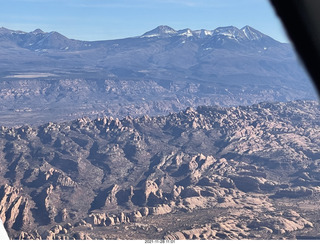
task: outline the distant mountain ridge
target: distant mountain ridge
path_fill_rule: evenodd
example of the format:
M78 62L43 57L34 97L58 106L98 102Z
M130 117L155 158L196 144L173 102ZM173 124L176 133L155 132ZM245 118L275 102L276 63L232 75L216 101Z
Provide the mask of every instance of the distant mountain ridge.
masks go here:
M24 114L23 118L31 117L33 124L36 116L45 117L41 122L59 118L76 118L83 115L104 114L120 117L128 115L134 116L164 114L183 109L189 106L210 105L230 106L239 105L248 105L264 101L288 101L300 99L317 99L316 95L309 78L299 63L291 44L281 43L249 26L239 29L233 26L219 27L213 30L194 30L188 29L176 30L168 26L162 25L139 36L116 40L96 41L83 41L70 39L57 32L44 32L39 29L30 32L16 31L0 28L0 100L3 111L2 118L11 118L1 122L6 123L16 117L14 111L39 111L35 115ZM48 109L53 109L55 113L42 114ZM64 85L70 83L75 84L72 88Z
M142 37L165 37L182 36L186 36L190 37L191 36L199 38L203 38L215 36L225 36L230 39L235 39L239 41L256 41L265 38L270 40L272 38L268 36L249 26L248 25L240 29L236 27L232 26L223 27L219 27L213 30L208 30L204 29L198 30L185 29L177 31L170 27L165 25L161 25L154 29L143 34Z
M0 41L8 40L17 44L18 46L34 50L39 48L56 49L64 49L67 47L74 49L81 49L85 47L89 48L93 45L88 45L88 43L99 45L105 41L85 41L70 39L55 31L49 32L45 32L40 29L37 29L31 32L17 31L10 30L2 27L0 29ZM156 37L161 38L178 37L176 36L192 37L201 39L206 38L226 38L240 42L247 41L258 41L263 39L276 43L277 41L253 28L249 26L246 26L240 29L234 26L220 27L213 30L207 30L203 29L199 30L193 30L189 29L177 30L165 25L161 25L150 31L149 31L138 37L145 38Z
M39 49L61 49L65 46L72 46L77 47L82 41L73 40L66 37L59 33L54 31L50 32L45 32L40 29L37 29L31 32L15 31L10 30L2 27L0 30L0 40L2 41L7 40L5 41L10 41L16 44L20 47L29 49L34 50Z

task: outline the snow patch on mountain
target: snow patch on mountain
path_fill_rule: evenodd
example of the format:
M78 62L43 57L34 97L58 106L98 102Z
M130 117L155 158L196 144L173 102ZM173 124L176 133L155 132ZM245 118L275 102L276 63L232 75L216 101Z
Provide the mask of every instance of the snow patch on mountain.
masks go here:
M258 40L262 39L265 35L260 32L249 26L246 26L241 29L242 33L243 32L247 39L252 40Z
M186 29L178 31L178 35L181 36L187 36L188 37L193 36L193 33L191 29Z
M226 38L232 40L239 42L244 41L258 41L266 38L273 39L263 34L250 26L246 26L240 29L233 26L219 27L213 30L208 30L204 29L198 30L192 30L188 28L177 31L170 27L165 25L162 25L146 33L141 36L143 38L151 38L155 37L162 38L168 38L177 36L194 37L201 39L213 37L218 37L216 38L222 40Z

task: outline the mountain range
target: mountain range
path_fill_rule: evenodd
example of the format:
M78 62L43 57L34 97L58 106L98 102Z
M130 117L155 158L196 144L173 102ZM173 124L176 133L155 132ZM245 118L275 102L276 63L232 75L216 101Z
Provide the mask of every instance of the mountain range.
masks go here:
M189 106L210 105L232 106L237 105L247 105L265 101L288 101L300 99L315 99L316 95L309 79L300 64L291 45L279 42L249 26L239 29L233 26L217 28L213 30L194 30L186 29L177 31L167 26L160 26L140 36L117 40L99 41L82 41L70 39L56 32L44 32L39 29L31 32L13 31L0 27L0 78L1 124L13 126L19 124L38 124L54 120L74 119L83 116L111 115L116 117L164 114L183 109Z

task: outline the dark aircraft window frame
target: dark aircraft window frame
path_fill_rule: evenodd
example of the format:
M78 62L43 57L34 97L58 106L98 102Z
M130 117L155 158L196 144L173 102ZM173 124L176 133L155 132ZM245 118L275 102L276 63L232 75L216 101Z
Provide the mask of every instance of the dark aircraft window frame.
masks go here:
M319 66L320 62L320 14L319 16L320 8L320 1L316 0L291 0L287 1L281 0L270 0L270 1L281 20L287 32L304 64L312 79L319 96L320 92L320 70Z

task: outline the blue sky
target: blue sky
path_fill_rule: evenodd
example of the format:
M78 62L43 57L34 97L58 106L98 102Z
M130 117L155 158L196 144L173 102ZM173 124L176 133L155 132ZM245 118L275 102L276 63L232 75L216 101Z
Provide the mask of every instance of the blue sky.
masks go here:
M0 26L10 29L16 30L29 31L39 28L47 32L53 31L57 31L70 38L85 40L105 40L136 36L140 35L160 25L168 25L177 30L187 28L194 29L207 29L211 30L221 26L227 26L232 25L240 28L246 25L249 25L282 42L288 42L281 25L272 8L267 0L0 0Z

